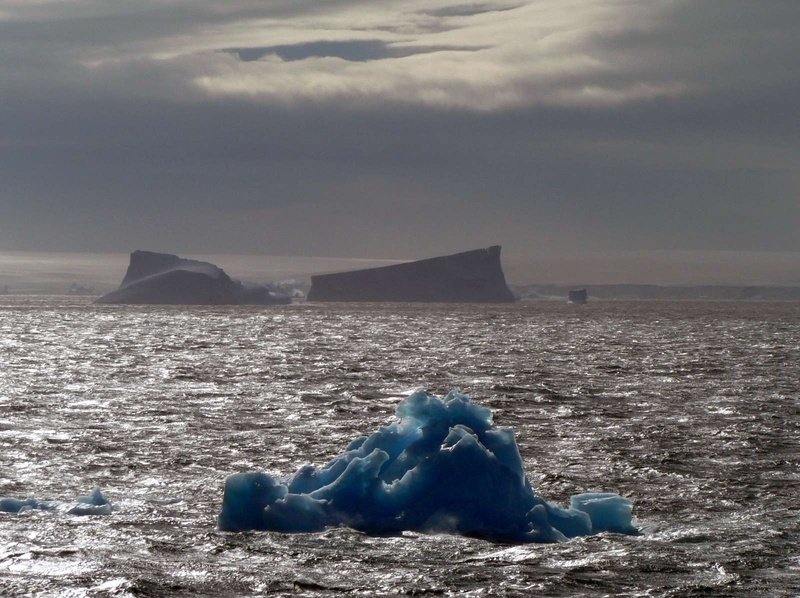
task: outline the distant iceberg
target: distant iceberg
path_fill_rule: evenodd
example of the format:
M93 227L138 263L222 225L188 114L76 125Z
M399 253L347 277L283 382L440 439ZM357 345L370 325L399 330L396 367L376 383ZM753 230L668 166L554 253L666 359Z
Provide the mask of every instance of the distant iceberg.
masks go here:
M119 288L97 299L96 303L121 304L179 304L194 305L267 304L285 304L291 302L291 298L275 294L267 286L245 283L231 278L222 269L211 263L182 258L175 255L136 250L131 254L128 270Z
M288 477L277 479L263 472L240 473L227 477L218 525L222 531L267 530L282 532L316 532L332 526L346 526L373 534L395 533L405 530L458 534L504 542L554 542L601 532L638 533L632 523L632 501L613 493L591 493L572 496L570 509L558 507L536 495L525 474L513 430L492 427L492 411L472 403L467 396L454 391L443 399L419 391L400 403L396 411L398 420L368 436L355 439L342 454L318 469L307 464Z
M515 297L507 285L500 260L501 246L491 247L382 267L312 276L312 285L308 295L308 301L409 302L502 303L515 301Z
M568 291L568 303L582 305L587 303L588 299L588 294L587 289L583 288L581 289L576 289Z

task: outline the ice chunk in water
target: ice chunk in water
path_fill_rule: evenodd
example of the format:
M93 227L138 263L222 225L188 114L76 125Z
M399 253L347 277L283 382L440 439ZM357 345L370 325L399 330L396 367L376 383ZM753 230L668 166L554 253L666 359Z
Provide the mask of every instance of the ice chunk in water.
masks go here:
M66 509L66 514L79 515L104 515L112 513L112 508L111 504L98 488L94 488L89 495L79 497L72 506ZM58 507L56 503L49 501L40 501L32 498L26 499L4 498L0 498L0 512L20 513L29 510L39 509L40 510L54 510Z
M0 498L0 512L19 513L24 511L37 509L46 510L51 510L55 507L48 502L44 502L33 499L18 499L5 497L7 498Z
M340 524L371 533L393 533L405 530L454 533L509 542L551 542L604 531L637 533L631 522L631 502L613 493L577 494L568 510L549 503L536 495L526 476L512 430L492 427L492 411L472 403L468 397L453 390L444 400L419 391L404 401L396 409L397 420L368 436L354 440L342 454L320 468L304 465L294 474L278 480L261 471L230 475L226 481L218 527L226 531L269 530L284 532L312 532Z
M588 514L591 521L593 534L605 531L630 534L634 534L638 531L631 525L632 509L632 504L630 500L613 493L586 493L572 496L570 501L572 509L582 511Z
M78 515L104 515L111 514L112 510L112 505L102 493L99 488L94 488L89 495L79 497L74 505L67 510L67 514Z

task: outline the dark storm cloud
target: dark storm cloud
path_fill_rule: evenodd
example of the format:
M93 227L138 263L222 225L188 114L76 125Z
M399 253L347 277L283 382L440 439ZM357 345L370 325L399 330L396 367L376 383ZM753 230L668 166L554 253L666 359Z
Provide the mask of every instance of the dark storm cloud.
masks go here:
M411 256L501 241L516 256L546 248L800 250L798 190L800 78L793 67L800 45L794 33L800 17L796 2L727 2L574 2L569 11L558 2L534 2L516 7L502 4L310 2L253 3L126 3L124 10L102 3L54 3L36 7L0 2L0 195L2 248L126 250L149 244L178 251L222 251L391 256Z
M356 62L394 58L444 51L477 51L482 48L476 48L449 46L432 46L394 47L382 40L358 40L328 41L324 40L304 43L262 47L240 48L230 48L223 51L236 55L242 61L254 61L270 55L275 55L286 61L302 60L313 57L334 57Z
M477 4L457 4L429 10L421 11L425 14L434 16L445 17L472 16L486 13L510 10L517 8L522 5L504 6L499 6L479 3Z

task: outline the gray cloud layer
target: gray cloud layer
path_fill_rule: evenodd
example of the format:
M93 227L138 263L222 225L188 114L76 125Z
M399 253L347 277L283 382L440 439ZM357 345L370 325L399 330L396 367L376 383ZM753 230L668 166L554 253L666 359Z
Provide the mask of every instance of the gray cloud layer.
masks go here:
M512 256L563 250L712 249L800 251L800 124L800 80L795 64L800 51L800 5L794 0L700 0L696 1L544 0L521 3L248 1L0 1L0 249L128 250L146 246L189 252L239 252L409 256L503 242Z

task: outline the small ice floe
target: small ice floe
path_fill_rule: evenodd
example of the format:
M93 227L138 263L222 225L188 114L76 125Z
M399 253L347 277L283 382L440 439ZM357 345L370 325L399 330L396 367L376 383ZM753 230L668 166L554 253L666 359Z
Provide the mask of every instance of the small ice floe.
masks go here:
M418 391L400 403L396 411L397 420L370 435L354 439L343 453L322 467L304 466L292 475L277 480L264 472L239 473L227 477L218 523L221 531L268 530L283 532L316 532L332 526L346 526L373 534L398 533L405 530L452 533L505 542L553 542L603 532L638 533L632 522L632 501L610 492L574 495L569 508L559 507L536 495L525 474L513 430L494 428L491 410L472 403L467 396L454 391L443 399Z
M45 501L39 501L35 499L20 499L5 497L0 499L0 512L19 513L31 510L55 510L55 504Z
M19 513L31 510L61 510L71 515L109 515L112 511L112 505L102 493L99 488L94 488L88 495L79 497L72 503L61 505L54 501L42 501L35 499L0 498L0 512Z
M112 513L112 506L108 499L104 496L99 488L94 488L88 495L79 497L74 505L67 509L66 514L83 516L90 515L107 515Z

